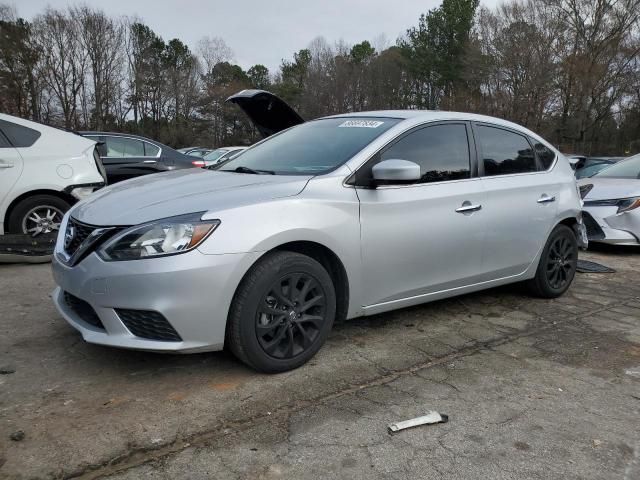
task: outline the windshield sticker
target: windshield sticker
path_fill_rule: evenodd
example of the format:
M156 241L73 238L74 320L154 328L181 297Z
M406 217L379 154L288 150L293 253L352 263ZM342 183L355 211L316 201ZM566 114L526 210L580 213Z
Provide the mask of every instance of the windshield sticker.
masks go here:
M377 128L385 123L383 121L361 120L348 120L337 126L343 128Z

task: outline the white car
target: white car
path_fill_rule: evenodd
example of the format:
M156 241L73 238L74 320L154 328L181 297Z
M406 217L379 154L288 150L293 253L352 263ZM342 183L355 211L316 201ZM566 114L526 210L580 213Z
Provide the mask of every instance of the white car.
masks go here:
M592 176L578 181L584 201L584 220L590 241L613 244L639 246L640 242L640 154L615 163Z
M230 159L235 157L248 148L243 146L231 146L216 149L204 156L202 160L202 167L210 167L218 165L223 163Z
M7 233L37 235L57 231L65 212L75 203L106 184L106 177L96 147L96 142L78 135L30 121L0 113L0 234Z

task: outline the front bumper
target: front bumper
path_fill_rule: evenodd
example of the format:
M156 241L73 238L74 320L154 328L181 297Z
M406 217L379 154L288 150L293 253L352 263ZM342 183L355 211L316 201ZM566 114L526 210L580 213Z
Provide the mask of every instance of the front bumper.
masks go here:
M244 274L261 254L257 252L239 254L205 255L196 249L187 253L154 259L113 262L104 262L94 251L74 267L68 267L57 258L57 252L52 257L52 270L57 287L52 296L57 309L67 322L79 331L87 342L110 346L142 350L172 352L186 352L219 350L223 348L228 310L236 288ZM179 335L180 341L157 340L134 335L117 313L117 309L158 312ZM99 318L99 322L90 321L71 306L65 296L65 292L88 304Z
M584 206L584 221L587 228L588 236L590 242L596 242L621 245L640 245L640 213L633 211L617 214L618 206Z

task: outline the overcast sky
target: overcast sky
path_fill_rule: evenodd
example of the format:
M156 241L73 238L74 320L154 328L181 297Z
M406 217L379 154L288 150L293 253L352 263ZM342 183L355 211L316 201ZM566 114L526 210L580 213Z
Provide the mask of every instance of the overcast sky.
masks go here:
M440 4L440 0L255 0L112 0L94 1L86 0L86 4L100 8L112 15L138 16L165 40L179 38L193 48L200 37L207 35L222 37L233 51L236 62L244 68L259 63L266 65L270 70L277 68L283 58L290 59L294 52L306 47L316 36L323 36L331 43L341 39L350 44L366 40L372 41L382 33L391 44L410 27L417 24L419 15ZM61 9L80 2L69 0L0 0L15 5L19 15L29 20L49 6ZM481 0L482 4L492 7L498 4L500 0Z

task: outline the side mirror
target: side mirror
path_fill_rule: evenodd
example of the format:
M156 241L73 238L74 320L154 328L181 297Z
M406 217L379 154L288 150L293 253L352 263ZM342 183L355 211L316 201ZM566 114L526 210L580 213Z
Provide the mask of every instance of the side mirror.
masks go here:
M408 182L420 180L421 176L420 166L413 162L400 159L389 159L380 162L372 167L372 173L374 181L397 182Z

